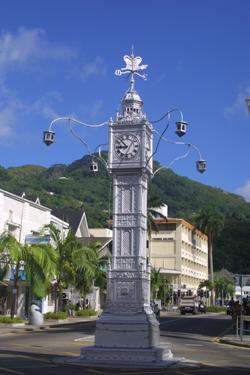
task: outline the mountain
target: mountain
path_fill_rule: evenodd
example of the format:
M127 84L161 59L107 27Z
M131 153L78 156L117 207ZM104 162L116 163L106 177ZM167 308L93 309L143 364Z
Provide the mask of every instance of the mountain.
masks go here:
M38 196L42 204L53 209L58 208L78 208L83 206L86 212L88 221L90 227L96 227L107 226L107 220L110 216L112 211L112 180L103 163L99 163L99 172L95 173L89 171L90 156L85 156L69 165L57 164L47 168L41 166L29 165L7 168L0 167L0 188L15 193L25 192L27 196ZM157 198L169 205L169 217L180 217L191 222L194 215L203 205L214 205L226 218L225 227L217 241L214 253L215 269L226 268L232 272L239 272L250 273L250 205L240 196L190 180L189 178L176 175L173 171L162 169L151 181L149 185L149 195ZM155 168L160 167L159 163L155 161Z

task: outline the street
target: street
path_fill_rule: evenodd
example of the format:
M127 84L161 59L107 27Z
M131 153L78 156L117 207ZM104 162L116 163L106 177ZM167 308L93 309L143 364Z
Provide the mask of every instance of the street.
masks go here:
M175 357L183 357L189 360L197 361L200 365L171 369L124 369L96 368L57 364L52 362L55 358L62 357L79 356L81 346L91 346L94 340L95 322L89 322L74 324L66 324L46 330L14 333L8 332L2 334L0 338L0 375L38 375L42 374L51 375L63 375L71 373L75 375L104 374L173 374L186 375L190 374L205 375L227 374L228 375L249 374L250 362L250 349L220 344L214 341L216 337L230 331L231 323L231 318L224 315L209 314L193 316L189 315L182 316L173 314L169 316L165 316L160 319L161 327L161 344L169 345Z

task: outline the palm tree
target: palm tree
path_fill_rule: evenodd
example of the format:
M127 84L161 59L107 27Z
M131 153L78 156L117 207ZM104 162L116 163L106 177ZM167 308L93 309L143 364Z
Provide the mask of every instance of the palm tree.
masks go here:
M83 298L84 304L86 300L86 294L89 293L94 282L102 291L106 289L106 273L107 257L102 255L99 250L100 250L101 244L99 241L91 241L87 246L83 246L73 252L72 257L73 264L75 271L75 287L80 293Z
M56 264L56 257L52 248L47 245L35 245L29 246L21 244L11 235L5 231L0 237L0 264L2 267L1 278L4 278L11 268L13 272L13 292L11 306L11 317L13 318L18 308L18 295L20 284L20 271L24 271L27 283L29 283L33 293L38 297L45 296L47 292L48 280L54 275Z
M86 246L83 246L76 238L73 232L70 230L66 238L62 238L60 231L56 229L54 225L48 225L43 228L48 231L52 239L52 243L57 254L57 268L54 276L56 281L53 286L55 297L55 311L59 311L60 297L62 290L71 286L76 288L84 298L84 304L86 299L86 295L91 288L95 279L99 282L105 283L104 278L104 271L101 270L101 265L104 259L99 253L100 243L98 242L93 242Z
M161 213L156 207L160 208L163 204L163 202L157 197L149 197L148 201L147 216L147 225L148 235L151 240L152 231L158 232L158 227L156 223L155 224L155 220L158 216L159 217L163 219L166 219L166 216Z
M48 225L44 226L42 232L45 232L49 234L51 238L51 243L57 256L56 269L54 276L54 282L52 287L55 297L55 312L58 312L60 303L60 297L63 289L69 288L69 285L74 285L75 279L75 272L73 264L73 252L81 248L82 246L80 242L76 239L74 233L70 230L64 239L62 233L52 224ZM83 261L79 258L79 262Z
M222 307L224 304L224 299L230 297L228 296L232 297L234 293L235 289L233 282L228 278L225 277L221 278L217 278L216 276L215 281L215 289L216 295L217 297L221 297L221 301Z
M158 293L160 288L162 284L162 276L160 272L160 267L159 269L153 268L151 270L151 298L153 299L157 299Z
M208 236L208 246L209 262L210 280L212 284L212 304L216 303L215 302L214 293L214 281L213 258L213 245L215 240L218 236L224 225L224 217L219 211L212 207L203 207L195 217L195 222L198 229L199 229Z

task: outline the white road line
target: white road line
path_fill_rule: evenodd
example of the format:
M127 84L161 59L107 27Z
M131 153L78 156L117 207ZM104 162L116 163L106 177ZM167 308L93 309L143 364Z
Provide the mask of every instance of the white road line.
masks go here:
M94 341L94 335L88 335L90 336L86 336L79 338L73 340L75 341Z
M201 344L183 344L186 346L199 347L205 346Z

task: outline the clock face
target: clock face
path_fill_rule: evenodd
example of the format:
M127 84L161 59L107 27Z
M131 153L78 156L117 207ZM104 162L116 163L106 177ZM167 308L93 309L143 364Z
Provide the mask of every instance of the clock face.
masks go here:
M139 142L138 138L135 135L131 134L125 134L118 136L115 141L115 151L119 158L126 159L130 159L134 157L138 153L139 147Z

